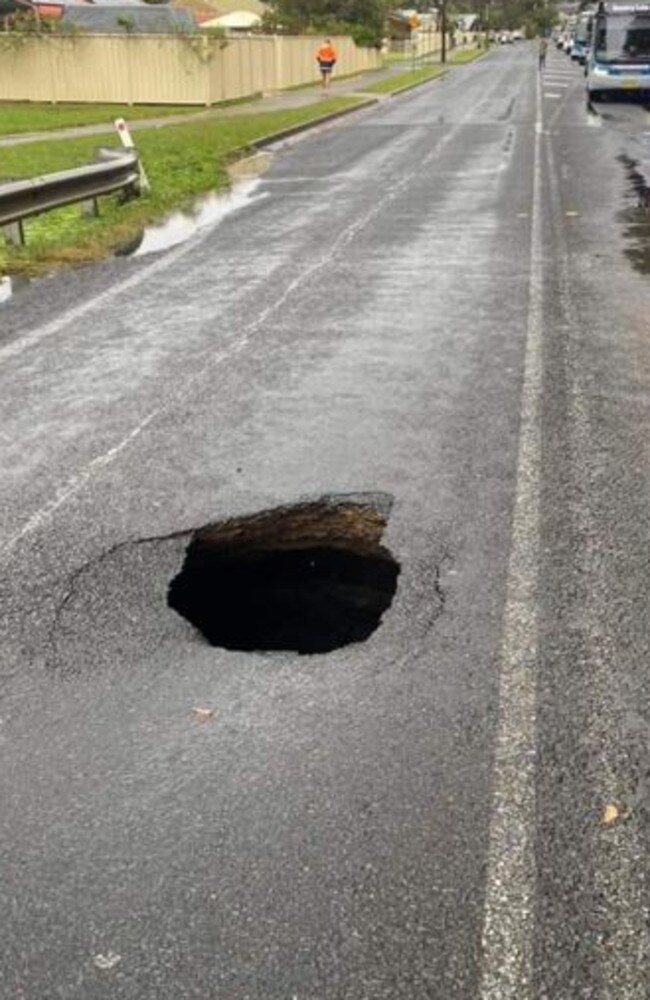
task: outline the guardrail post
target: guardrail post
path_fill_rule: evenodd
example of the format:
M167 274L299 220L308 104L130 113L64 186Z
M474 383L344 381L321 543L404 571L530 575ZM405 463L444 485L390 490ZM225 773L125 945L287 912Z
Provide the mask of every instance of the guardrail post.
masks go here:
M3 226L2 229L6 242L11 245L18 246L25 246L25 235L22 220L17 221Z
M135 145L126 122L123 118L114 119L114 124L124 148L130 151L135 151ZM138 164L140 179L140 190L144 193L148 193L150 189L149 181L143 165L140 159L138 159Z
M99 207L99 202L97 197L95 197L83 202L81 206L81 212L84 217L89 218L98 218L100 214Z

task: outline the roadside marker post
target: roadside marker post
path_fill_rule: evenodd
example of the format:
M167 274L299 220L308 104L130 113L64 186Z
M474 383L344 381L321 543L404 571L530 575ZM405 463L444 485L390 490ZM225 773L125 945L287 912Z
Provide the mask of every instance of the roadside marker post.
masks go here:
M136 147L126 122L124 118L118 118L113 121L123 146L127 149L134 151ZM140 188L142 192L146 193L151 190L150 184L144 168L139 157L138 162L140 177Z

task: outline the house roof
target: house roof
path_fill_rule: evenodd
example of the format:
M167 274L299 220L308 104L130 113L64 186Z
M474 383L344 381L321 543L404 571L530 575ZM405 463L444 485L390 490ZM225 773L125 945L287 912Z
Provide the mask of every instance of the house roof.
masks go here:
M171 0L171 5L175 7L179 6L190 10L194 16L197 23L200 25L214 18L217 14L215 8L211 5L210 0Z
M246 30L260 25L262 19L260 15L244 10L238 10L206 20L201 22L201 28L208 28L219 27L225 29Z
M170 34L182 32L194 32L197 28L195 19L191 11L181 8L163 5L139 4L114 6L94 5L83 5L68 6L61 24L73 26L90 33L105 34Z
M261 18L269 9L269 5L258 0L211 0L210 4L214 9L214 17L223 17L230 14L243 12L256 15Z
M479 20L479 14L467 13L458 15L456 21L460 30L467 31L473 31Z
M145 6L144 0L87 0L85 1L95 7L110 7L114 8L117 7L132 6L141 7Z

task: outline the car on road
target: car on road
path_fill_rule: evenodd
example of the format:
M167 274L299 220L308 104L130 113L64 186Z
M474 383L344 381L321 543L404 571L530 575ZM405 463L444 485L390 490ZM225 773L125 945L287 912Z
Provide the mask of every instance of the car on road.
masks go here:
M503 31L499 36L499 43L503 45L504 44L508 44L512 43L513 39L511 33L508 31Z
M590 47L590 43L592 34L594 14L593 10L583 11L579 17L575 30L573 40L573 46L571 54L571 58L585 66Z

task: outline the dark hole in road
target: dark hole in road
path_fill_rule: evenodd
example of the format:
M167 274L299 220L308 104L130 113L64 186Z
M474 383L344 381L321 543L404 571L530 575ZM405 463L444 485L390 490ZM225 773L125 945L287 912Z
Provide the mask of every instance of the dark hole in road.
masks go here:
M400 567L388 550L380 544L391 502L385 495L356 496L335 498L262 512L248 517L205 526L194 533L181 572L170 582L167 604L198 628L210 644L234 651L294 650L302 654L326 653L351 643L364 641L376 630L395 593Z

